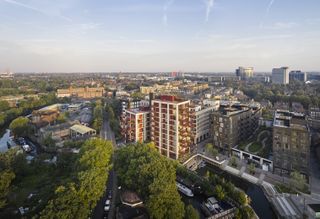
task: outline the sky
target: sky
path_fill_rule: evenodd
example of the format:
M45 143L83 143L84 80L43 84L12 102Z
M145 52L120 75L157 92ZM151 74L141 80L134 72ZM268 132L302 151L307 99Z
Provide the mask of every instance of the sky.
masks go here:
M0 71L10 68L14 72L128 72L190 71L197 72L232 72L239 66L252 66L257 71L265 71L270 72L273 67L288 66L293 70L314 71L320 70L320 0L0 0Z

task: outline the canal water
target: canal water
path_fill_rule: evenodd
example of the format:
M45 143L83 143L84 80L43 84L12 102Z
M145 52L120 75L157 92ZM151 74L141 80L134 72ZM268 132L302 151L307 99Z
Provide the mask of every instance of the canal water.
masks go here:
M249 196L251 200L251 204L250 204L260 219L274 219L277 217L272 209L270 204L264 194L263 190L257 185L250 183L243 179L228 173L215 166L209 165L209 164L205 166L205 167L198 170L200 173L204 173L207 171L211 172L223 177L228 180L232 182L235 186L243 190Z
M0 152L2 153L7 151L8 150L7 143L7 142L10 138L10 131L11 130L7 129L3 132L0 132Z

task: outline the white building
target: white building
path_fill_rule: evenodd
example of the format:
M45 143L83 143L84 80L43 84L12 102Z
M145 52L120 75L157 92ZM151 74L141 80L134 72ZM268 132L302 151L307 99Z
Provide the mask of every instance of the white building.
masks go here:
M289 72L288 67L282 67L280 68L273 68L272 71L272 83L277 84L288 84L289 82Z
M209 138L211 135L210 136L211 130L211 116L212 112L218 109L219 104L217 108L215 105L210 106L212 105L204 106L199 105L191 107L190 112L191 110L191 120L192 142L195 145Z

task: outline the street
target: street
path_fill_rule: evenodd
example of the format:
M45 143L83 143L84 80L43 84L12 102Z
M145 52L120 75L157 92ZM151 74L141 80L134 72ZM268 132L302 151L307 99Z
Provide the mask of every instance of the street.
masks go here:
M108 180L106 186L106 191L103 196L97 204L94 210L91 218L95 219L108 218L115 218L115 200L117 188L116 178L116 174L113 168L109 172ZM104 118L101 130L100 132L100 136L102 139L109 140L112 142L114 149L116 146L115 136L114 134L110 127L106 114L104 114ZM105 213L104 210L105 201L107 200L107 195L108 197L109 192L112 192L112 196L110 205L110 209L108 213Z

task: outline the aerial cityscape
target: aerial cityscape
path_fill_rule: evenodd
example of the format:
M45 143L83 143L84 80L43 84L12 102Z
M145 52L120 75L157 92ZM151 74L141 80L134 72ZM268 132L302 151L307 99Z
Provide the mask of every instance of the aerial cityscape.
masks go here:
M0 218L97 219L306 219L320 218L320 53L320 2L316 0L297 1L283 0L240 1L222 0L110 0L106 1L64 0L0 0Z

